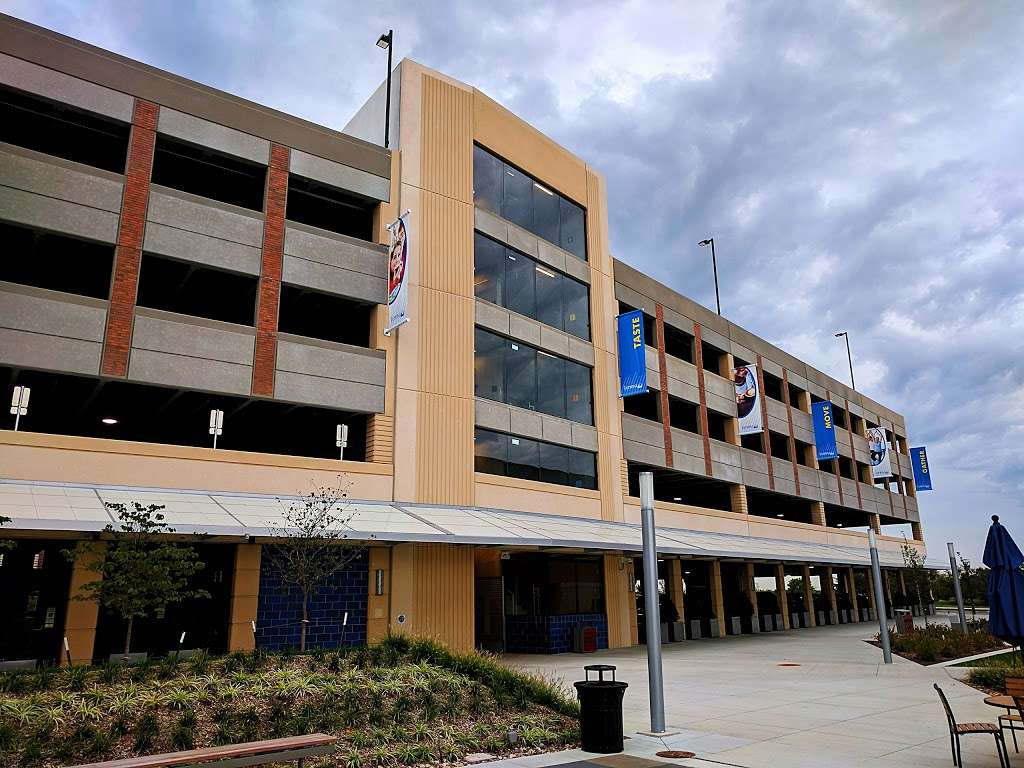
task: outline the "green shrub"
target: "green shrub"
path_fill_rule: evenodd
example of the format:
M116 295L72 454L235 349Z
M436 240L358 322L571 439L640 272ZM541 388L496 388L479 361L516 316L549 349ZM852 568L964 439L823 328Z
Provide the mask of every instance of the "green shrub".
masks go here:
M908 658L926 663L969 656L1001 648L1005 644L988 633L987 626L982 623L973 623L968 626L968 633L961 632L960 628L942 624L933 624L894 634L891 639L893 651Z
M138 721L135 726L133 736L133 747L134 751L141 754L151 749L154 745L159 737L160 727L159 721L153 713L145 713Z

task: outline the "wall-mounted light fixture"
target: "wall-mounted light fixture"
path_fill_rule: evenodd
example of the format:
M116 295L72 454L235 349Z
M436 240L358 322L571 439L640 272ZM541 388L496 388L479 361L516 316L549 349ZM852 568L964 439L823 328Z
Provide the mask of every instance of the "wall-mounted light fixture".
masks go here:
M381 596L384 594L384 569L375 569L375 596Z

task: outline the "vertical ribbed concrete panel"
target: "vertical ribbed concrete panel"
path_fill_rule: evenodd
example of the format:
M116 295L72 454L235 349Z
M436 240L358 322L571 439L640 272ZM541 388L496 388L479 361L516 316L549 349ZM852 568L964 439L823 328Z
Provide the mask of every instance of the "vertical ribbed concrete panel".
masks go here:
M826 526L826 517L824 507L824 503L820 501L811 501L811 521L813 525Z
M745 485L732 485L730 488L730 503L731 511L741 514L749 514L747 494Z
M100 541L91 552L76 553L73 563L65 619L64 635L67 641L72 664L91 664L93 656L99 608L99 604L92 600L77 600L83 585L95 581L102 576L95 571L97 561L102 560L105 555L106 544ZM62 665L68 663L66 653L61 660Z
M394 547L392 554L392 571L391 630L433 638L456 650L471 650L474 646L474 560L472 547L437 544L402 544Z
M262 555L262 544L240 544L236 546L230 604L228 647L230 651L249 651L255 649L255 638L252 627L257 615Z
M635 612L635 597L630 586L631 571L627 570L625 559L617 555L603 555L603 566L605 603L608 631L608 649L629 647L633 644L631 635L629 611Z
M474 413L473 388L473 333L474 321L472 231L472 93L425 74L421 79L420 210L414 214L414 236L419 236L418 261L412 272L418 306L414 319L419 359L416 413L416 474L415 493L417 501L450 504L473 503L473 435Z

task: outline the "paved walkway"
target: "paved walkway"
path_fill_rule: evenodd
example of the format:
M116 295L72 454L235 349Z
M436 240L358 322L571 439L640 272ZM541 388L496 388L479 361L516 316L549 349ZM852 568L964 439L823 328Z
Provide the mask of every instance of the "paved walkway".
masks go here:
M636 732L650 727L645 648L641 647L582 656L573 654L550 656L509 655L504 658L511 665L563 679L567 685L581 678L583 664L607 663L616 665L618 678L630 684L624 703L627 753L644 758L665 747L695 752L700 759L673 761L675 765L708 766L713 763L750 768L819 768L948 767L951 763L947 724L932 683L937 681L947 693L959 722L994 721L1001 711L983 704L983 694L956 680L951 669L922 667L897 657L891 667L881 664L881 651L862 640L871 633L871 625L857 624L664 645L666 721L678 734L663 741L641 736ZM973 768L999 766L991 736L968 736L962 740L964 764ZM510 768L535 768L594 757L574 751L505 761ZM1024 766L1024 752L1016 756L1010 743L1011 764Z

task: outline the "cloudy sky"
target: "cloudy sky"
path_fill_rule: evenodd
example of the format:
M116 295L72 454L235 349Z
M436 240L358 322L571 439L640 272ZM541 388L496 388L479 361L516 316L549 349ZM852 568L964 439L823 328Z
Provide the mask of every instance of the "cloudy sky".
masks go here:
M613 253L708 306L715 305L708 256L695 242L713 234L718 248L723 309L733 320L842 380L848 379L845 350L833 331L850 330L859 390L907 415L912 445L927 444L937 490L921 496L926 535L934 556L951 540L979 561L989 514L997 513L1024 540L1024 170L1024 16L1015 2L859 1L801 4L787 0L752 2L560 2L451 0L446 3L193 1L0 0L0 6L14 15L273 107L340 129L381 79L386 61L373 42L391 26L396 30L396 52L476 85L607 175Z

